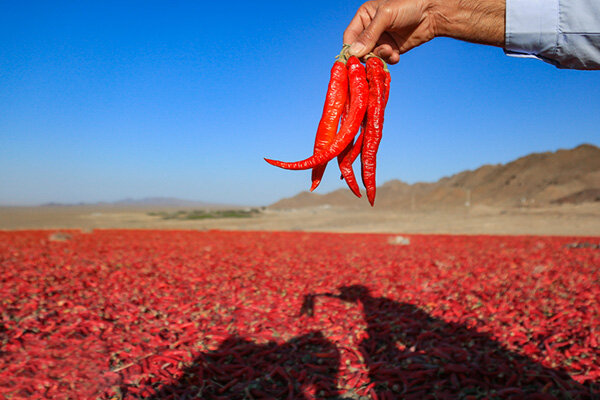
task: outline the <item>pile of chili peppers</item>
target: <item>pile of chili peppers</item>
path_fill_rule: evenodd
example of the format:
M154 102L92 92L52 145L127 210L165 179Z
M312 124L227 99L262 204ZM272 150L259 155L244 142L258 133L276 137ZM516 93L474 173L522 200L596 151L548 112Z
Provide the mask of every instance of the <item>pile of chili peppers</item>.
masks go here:
M598 237L574 237L405 235L411 243L399 246L390 234L354 234L287 232L96 230L90 233L71 231L60 234L50 231L0 231L0 399L90 399L113 400L156 399L167 400L200 399L431 399L600 399L600 254Z
M372 53L366 56L365 67L357 57L348 55L348 44L344 46L331 70L331 75L322 116L317 131L313 155L306 159L295 162L284 162L265 158L268 163L286 169L297 170L312 169L312 184L310 190L313 191L320 183L327 164L336 157L342 177L356 196L362 197L352 167L359 154L361 155L362 179L370 205L374 205L376 190L376 182L375 177L377 152L382 136L384 113L389 95L391 77L385 62Z

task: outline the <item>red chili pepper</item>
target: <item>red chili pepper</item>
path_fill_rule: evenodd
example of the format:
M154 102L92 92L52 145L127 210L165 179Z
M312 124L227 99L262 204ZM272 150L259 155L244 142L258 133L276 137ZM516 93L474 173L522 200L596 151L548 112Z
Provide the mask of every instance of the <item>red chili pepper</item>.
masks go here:
M351 190L356 196L360 198L361 194L353 171L352 165L360 153L362 148L363 143L364 131L364 121L363 123L363 128L360 134L357 138L351 150L345 154L344 158L340 164L340 170L342 174L342 178L346 180L346 182Z
M264 159L269 163L280 168L296 170L308 169L327 162L334 158L344 150L353 139L358 131L366 110L369 91L365 72L365 68L355 56L351 56L347 62L348 74L350 86L350 95L351 99L350 108L348 115L340 129L338 134L328 148L304 160L293 162L285 162L269 159Z
M384 81L385 95L384 104L384 108L385 106L386 108L389 97L390 90L391 76L389 70L386 65L384 65L385 80Z
M344 149L337 157L338 164L340 168L340 172L342 172L342 164L343 160L353 147L353 142L350 142ZM342 115L341 122L342 126L348 114L350 106L350 100L351 102L350 95L349 95L346 102L344 109L344 111ZM343 179L343 172L340 178L341 179Z
M385 108L389 91L390 74L385 72L385 66L382 60L374 56L367 59L366 63L367 79L369 83L369 93L366 128L364 132L363 144L361 156L362 172L362 177L367 193L367 197L371 205L374 205L376 190L375 174L376 166L376 155L381 140Z
M341 54L338 59L334 64L332 68L322 116L317 131L313 154L316 154L326 149L333 141L336 135L340 118L346 107L348 94L348 77L345 57ZM312 171L312 183L310 191L314 191L320 183L327 164L325 163L314 167Z

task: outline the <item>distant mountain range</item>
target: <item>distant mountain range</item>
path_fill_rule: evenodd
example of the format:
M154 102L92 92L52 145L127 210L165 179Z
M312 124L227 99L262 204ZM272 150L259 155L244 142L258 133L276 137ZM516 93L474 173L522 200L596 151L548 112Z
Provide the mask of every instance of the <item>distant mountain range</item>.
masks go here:
M516 206L529 206L600 201L600 148L590 144L584 144L569 150L559 150L555 152L534 153L505 164L485 165L475 170L467 170L431 183L422 183L408 184L399 180L388 181L377 188L376 209L433 209L461 207L479 204L505 207ZM293 197L280 200L268 207L278 209L328 206L351 208L369 206L364 195L361 199L356 198L347 187L325 194L302 192ZM355 173L360 174L360 167L356 166Z

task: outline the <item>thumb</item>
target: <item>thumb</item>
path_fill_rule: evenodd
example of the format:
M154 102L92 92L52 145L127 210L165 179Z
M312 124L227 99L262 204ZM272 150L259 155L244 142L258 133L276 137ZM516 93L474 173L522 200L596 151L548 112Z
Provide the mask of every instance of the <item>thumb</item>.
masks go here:
M380 37L386 30L389 26L391 17L389 12L385 11L380 8L376 11L375 15L367 27L363 30L352 44L350 48L350 54L358 57L359 58L367 54L374 49L376 44Z

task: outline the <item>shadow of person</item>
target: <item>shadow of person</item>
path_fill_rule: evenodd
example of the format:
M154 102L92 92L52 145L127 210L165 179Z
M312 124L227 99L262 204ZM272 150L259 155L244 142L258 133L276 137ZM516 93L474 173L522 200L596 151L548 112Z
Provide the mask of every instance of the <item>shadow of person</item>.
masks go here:
M339 288L339 295L327 295L349 302L362 304L368 337L360 343L359 348L368 367L370 380L379 399L410 398L418 399L427 398L446 399L469 398L513 398L544 399L565 398L584 399L600 397L597 386L582 385L575 381L563 370L547 368L529 358L507 349L487 335L461 324L448 322L431 316L426 312L411 304L401 303L382 297L373 297L365 286L356 285Z
M222 342L217 350L200 354L176 383L163 386L151 399L275 399L336 398L339 394L337 390L337 378L340 355L335 345L329 341L318 331L291 339L283 344L271 342L264 344L257 344L236 336L231 336Z

